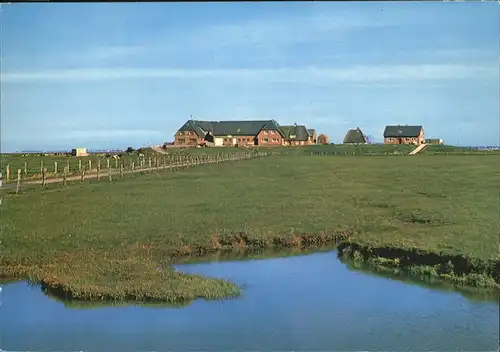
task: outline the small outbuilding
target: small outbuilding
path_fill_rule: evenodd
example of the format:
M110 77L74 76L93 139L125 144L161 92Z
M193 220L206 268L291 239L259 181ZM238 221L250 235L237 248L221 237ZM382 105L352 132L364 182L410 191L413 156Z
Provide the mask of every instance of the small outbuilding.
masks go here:
M80 157L87 156L88 156L88 153L86 148L76 148L71 150L73 151L71 152L72 156Z
M360 128L359 127L355 129L351 129L347 132L343 142L345 144L366 144L367 142L366 138Z
M318 144L325 145L330 144L330 140L328 136L324 134L320 134L318 137L317 142L318 140Z
M445 143L444 142L443 139L436 139L433 138L429 139L425 139L425 144L441 145Z

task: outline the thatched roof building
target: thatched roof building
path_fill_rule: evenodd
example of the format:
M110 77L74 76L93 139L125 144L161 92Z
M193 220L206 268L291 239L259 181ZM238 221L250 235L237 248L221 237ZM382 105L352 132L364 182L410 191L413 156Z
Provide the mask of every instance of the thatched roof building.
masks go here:
M321 145L330 144L330 140L328 136L324 134L320 134L318 137L318 144L323 144Z
M345 144L366 144L367 140L365 136L359 127L355 129L351 129L347 132L343 142Z

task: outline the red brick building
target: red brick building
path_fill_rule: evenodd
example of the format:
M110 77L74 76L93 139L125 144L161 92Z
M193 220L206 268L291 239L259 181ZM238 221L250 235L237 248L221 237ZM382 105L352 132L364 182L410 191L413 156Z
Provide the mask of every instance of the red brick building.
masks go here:
M244 121L209 121L189 120L175 133L174 146L195 146L209 143L215 146L257 146L255 145L279 146L283 145L285 136L278 123L274 120Z
M410 126L406 125L404 126L399 125L395 126L386 126L384 133L384 144L423 144L425 140L424 135L424 130L422 126Z

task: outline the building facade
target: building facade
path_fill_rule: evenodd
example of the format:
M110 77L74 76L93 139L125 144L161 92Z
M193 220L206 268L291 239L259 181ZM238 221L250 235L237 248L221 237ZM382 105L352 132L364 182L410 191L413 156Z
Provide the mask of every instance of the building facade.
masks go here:
M215 146L279 146L283 145L285 136L278 123L274 120L235 121L209 121L189 120L179 129L175 135L174 145L189 147L207 144Z
M424 135L424 128L420 125L418 126L398 125L396 126L386 126L384 132L384 144L423 144L425 140Z

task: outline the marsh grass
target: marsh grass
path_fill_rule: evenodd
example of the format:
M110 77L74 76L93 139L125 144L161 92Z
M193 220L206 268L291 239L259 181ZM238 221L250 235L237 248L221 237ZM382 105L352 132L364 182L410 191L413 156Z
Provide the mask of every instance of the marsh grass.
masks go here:
M78 299L161 300L171 302L196 298L218 298L240 294L240 288L228 282L175 272L169 265L184 255L203 254L223 249L252 248L315 247L340 240L355 241L367 246L413 249L448 255L465 255L479 261L498 260L498 182L500 157L411 157L323 158L291 154L181 170L174 173L156 173L123 179L118 182L93 182L66 188L54 186L44 190L33 188L28 195L3 194L2 204L0 276L25 277L63 291Z
M380 267L375 267L369 264L350 261L343 261L349 270L359 272L368 275L394 280L401 281L408 284L444 291L459 293L468 299L474 301L479 301L498 302L500 295L500 291L490 288L483 288L472 285L466 285L449 280L428 275L420 275L396 268Z

